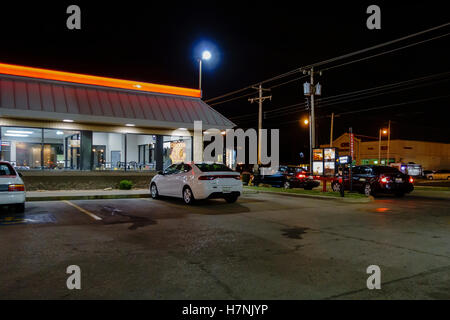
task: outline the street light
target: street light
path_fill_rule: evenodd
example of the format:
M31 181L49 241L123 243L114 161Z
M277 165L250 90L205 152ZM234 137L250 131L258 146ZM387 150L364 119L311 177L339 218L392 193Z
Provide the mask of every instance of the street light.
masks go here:
M382 134L385 135L389 132L388 131L387 129L381 129L380 127L379 132L379 148L378 161L378 165L382 164L381 163L381 138Z
M206 50L204 51L203 52L201 57L199 60L199 89L201 92L202 78L202 62L203 60L207 60L211 59L212 56L210 51Z
M306 127L309 123L309 120L308 119L304 119L303 122Z

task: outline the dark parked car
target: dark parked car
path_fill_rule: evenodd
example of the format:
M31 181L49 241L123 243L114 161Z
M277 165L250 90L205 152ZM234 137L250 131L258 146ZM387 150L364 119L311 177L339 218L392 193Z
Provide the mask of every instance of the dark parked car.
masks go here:
M394 194L399 197L404 195L405 193L409 193L414 190L413 181L414 181L412 177L401 172L396 168L385 166L369 166L356 166L352 168L352 184L353 190L359 191L367 195L374 195L378 193L387 193ZM344 172L343 179L344 189L347 190L350 188L348 170ZM337 192L340 190L339 178L335 178L332 182L332 189Z
M282 187L287 189L292 188L304 188L305 190L309 190L320 185L320 182L316 180L302 168L294 166L280 166L278 171L272 175L255 175L253 182L254 185L267 184L276 187Z

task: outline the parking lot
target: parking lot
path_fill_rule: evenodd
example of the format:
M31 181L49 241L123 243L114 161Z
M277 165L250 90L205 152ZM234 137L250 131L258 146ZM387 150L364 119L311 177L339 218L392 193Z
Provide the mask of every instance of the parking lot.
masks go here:
M2 258L0 262L0 299L22 298L29 299L228 299L397 299L450 299L450 205L447 200L418 198L411 195L401 199L386 196L369 203L346 203L335 200L322 200L263 194L247 194L234 204L228 204L221 200L211 200L188 206L175 199L154 200L150 199L86 200L28 202L25 214L18 215L2 210L0 217L0 240L2 244ZM66 268L70 265L77 265L82 269L82 290L68 290L66 286ZM382 290L368 290L366 286L366 267L377 264L381 269Z

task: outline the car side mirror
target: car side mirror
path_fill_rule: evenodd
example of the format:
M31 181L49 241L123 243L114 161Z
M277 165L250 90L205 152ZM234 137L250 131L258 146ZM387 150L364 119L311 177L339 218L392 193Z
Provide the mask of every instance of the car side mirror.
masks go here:
M24 175L20 172L18 172L19 177L22 178L23 176Z
M164 175L164 172L162 171L158 171L157 174L162 175Z

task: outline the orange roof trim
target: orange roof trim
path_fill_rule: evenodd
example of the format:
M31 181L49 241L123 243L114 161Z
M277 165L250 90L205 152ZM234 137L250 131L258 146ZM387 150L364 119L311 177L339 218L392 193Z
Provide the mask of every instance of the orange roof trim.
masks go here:
M201 91L197 89L186 88L141 82L111 78L73 73L37 68L0 63L0 73L4 74L51 80L61 81L84 84L101 86L125 89L148 92L186 96L200 98L201 96Z

